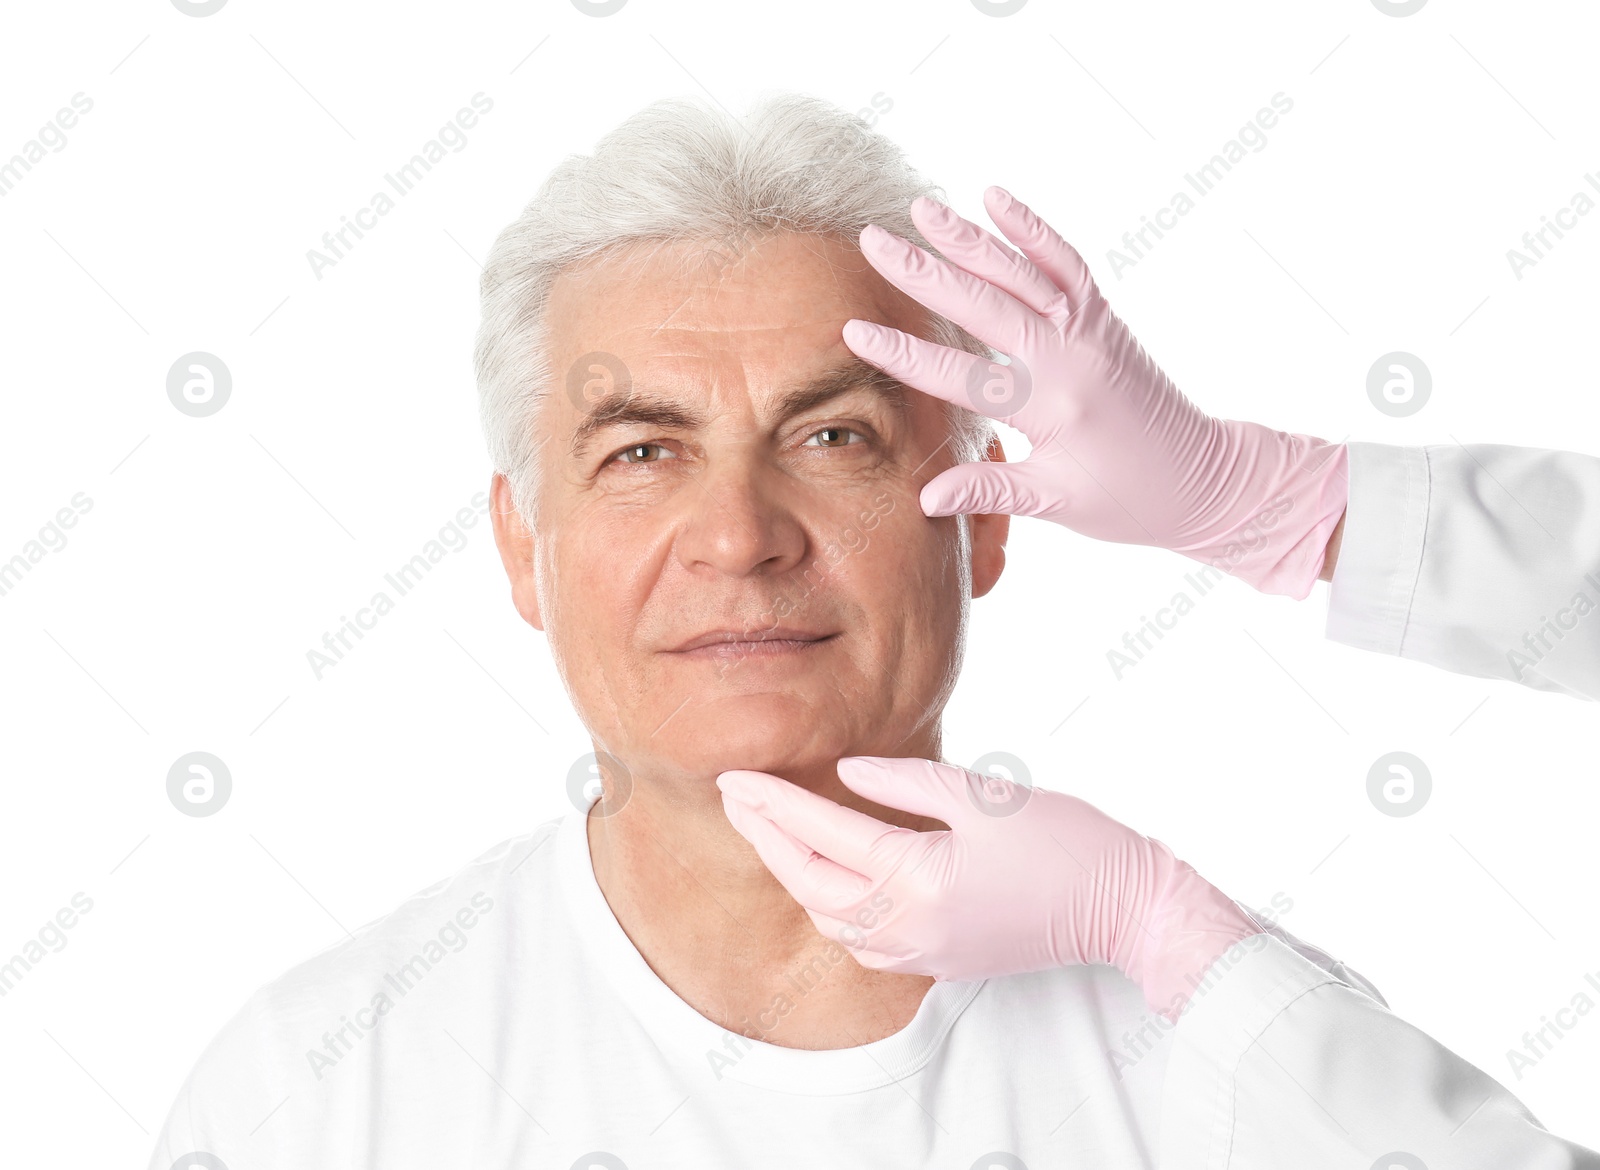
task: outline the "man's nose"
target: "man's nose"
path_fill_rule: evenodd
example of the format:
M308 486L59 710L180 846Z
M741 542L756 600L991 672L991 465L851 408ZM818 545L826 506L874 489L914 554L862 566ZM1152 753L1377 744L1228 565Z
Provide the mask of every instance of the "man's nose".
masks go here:
M707 567L732 576L760 573L772 575L784 572L803 559L809 538L797 510L804 487L750 451L709 460L685 487L683 525L675 545L682 565L694 572Z

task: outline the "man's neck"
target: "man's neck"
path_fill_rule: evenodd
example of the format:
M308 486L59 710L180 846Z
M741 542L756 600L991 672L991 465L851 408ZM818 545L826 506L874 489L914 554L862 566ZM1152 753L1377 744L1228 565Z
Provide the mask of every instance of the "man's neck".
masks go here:
M819 1049L856 1046L895 1033L908 1023L933 981L930 977L879 972L857 965L847 949L819 932L805 911L767 869L751 845L728 822L713 778L668 795L635 771L631 794L620 809L607 810L604 799L591 808L585 824L596 880L619 924L657 976L695 1010L726 1030L787 1047ZM925 832L944 828L942 823L865 801L833 778L806 778L803 786L890 823Z

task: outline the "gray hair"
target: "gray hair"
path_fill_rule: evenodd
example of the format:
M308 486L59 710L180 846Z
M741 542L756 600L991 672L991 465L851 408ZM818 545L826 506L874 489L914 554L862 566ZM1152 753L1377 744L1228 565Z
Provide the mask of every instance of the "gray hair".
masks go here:
M855 247L861 228L873 222L939 255L913 224L908 207L918 194L945 201L944 192L911 169L899 147L856 115L808 94L788 93L765 97L742 121L690 98L667 98L644 107L600 139L592 156L571 155L552 171L519 216L497 236L481 278L481 321L474 352L482 424L494 468L508 479L514 504L526 522L533 523L540 467L533 438L539 404L554 385L545 310L552 283L564 269L634 242L725 241L782 231L838 236ZM956 462L981 460L995 429L989 417L945 403ZM930 310L929 342L991 358L991 348L955 323Z

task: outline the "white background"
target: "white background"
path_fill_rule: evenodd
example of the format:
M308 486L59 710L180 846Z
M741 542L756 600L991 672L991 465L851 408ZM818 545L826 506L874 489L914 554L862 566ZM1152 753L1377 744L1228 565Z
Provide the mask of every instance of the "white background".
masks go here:
M442 5L233 1L202 19L160 0L8 8L0 96L0 160L82 91L94 107L0 202L6 410L0 430L0 559L10 558L79 491L93 507L0 603L6 730L0 844L0 962L82 891L94 907L0 1002L0 1103L8 1164L142 1165L180 1083L204 1046L252 990L505 839L567 811L566 770L589 747L539 635L518 620L485 523L319 682L305 654L489 483L470 362L480 258L554 164L657 96L694 93L738 112L764 87L809 90L876 118L960 212L985 223L979 194L997 181L1028 201L1083 251L1116 309L1187 394L1212 413L1327 437L1401 444L1493 442L1600 452L1593 349L1600 215L1589 216L1519 281L1505 255L1599 170L1591 6L1445 2L1394 19L1366 0L1312 4L1031 4L997 19L968 2L754 5L637 0L599 20L563 1ZM974 610L975 641L947 721L947 759L1014 752L1041 785L1070 790L1168 844L1245 903L1293 900L1282 925L1352 963L1403 1016L1508 1085L1549 1129L1600 1148L1600 1011L1516 1080L1505 1055L1600 972L1600 923L1593 904L1596 707L1349 649L1323 639L1327 584L1299 604L1226 580L1119 682L1105 653L1180 588L1193 563L1155 550L1096 544L1044 521L1014 521L1005 578ZM480 90L495 103L468 139L319 281L305 255ZM1105 255L1281 90L1294 110L1136 267L1114 277ZM1405 420L1379 413L1364 392L1368 366L1391 349L1418 354L1435 377L1431 402ZM181 415L165 395L168 367L195 349L218 354L233 372L232 398L208 419ZM1393 749L1423 758L1435 790L1418 815L1384 817L1365 795L1368 766ZM234 791L217 815L185 817L167 800L167 768L196 749L226 761Z

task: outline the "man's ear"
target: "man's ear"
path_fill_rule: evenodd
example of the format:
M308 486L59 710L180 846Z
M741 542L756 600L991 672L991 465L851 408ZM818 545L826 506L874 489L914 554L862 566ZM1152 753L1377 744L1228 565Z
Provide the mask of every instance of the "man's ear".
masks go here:
M970 527L972 554L972 580L971 597L976 598L986 595L997 582L1005 566L1005 543L1008 537L1010 516L1004 513L994 514L969 514L968 519ZM1000 439L997 434L990 440L984 458L998 463L1006 460Z
M533 557L533 536L514 506L509 481L497 471L491 481L491 513L496 544L504 567L511 584L513 601L518 613L535 629L544 630L538 602Z

